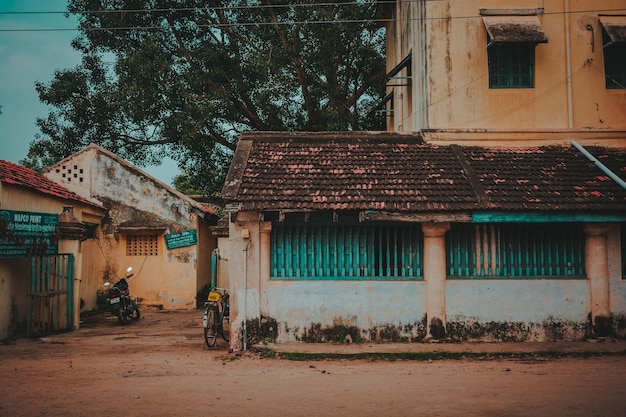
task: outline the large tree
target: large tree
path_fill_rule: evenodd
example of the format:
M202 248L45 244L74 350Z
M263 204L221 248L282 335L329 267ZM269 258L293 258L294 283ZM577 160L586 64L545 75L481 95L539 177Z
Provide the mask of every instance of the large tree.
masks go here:
M72 44L83 54L82 63L75 68L57 71L49 84L35 84L41 101L51 107L48 117L36 120L41 132L32 144L25 164L36 168L58 161L90 143L96 143L142 166L160 161L165 154L177 161L184 174L174 182L182 190L212 194L219 190L240 132L257 130L302 131L382 129L384 121L371 111L384 95L384 31L375 20L376 7L373 1L354 0L350 1L223 0L69 0L69 13L78 15L80 34Z

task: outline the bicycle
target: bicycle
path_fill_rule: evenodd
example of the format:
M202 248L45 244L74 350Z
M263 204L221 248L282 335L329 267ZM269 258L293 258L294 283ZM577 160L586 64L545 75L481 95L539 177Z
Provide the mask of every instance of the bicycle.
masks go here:
M229 322L229 298L228 289L215 287L210 289L205 305L205 309L203 319L203 325L205 342L207 347L211 348L215 345L218 334L228 343L229 339L226 335L226 330L224 325L224 321Z

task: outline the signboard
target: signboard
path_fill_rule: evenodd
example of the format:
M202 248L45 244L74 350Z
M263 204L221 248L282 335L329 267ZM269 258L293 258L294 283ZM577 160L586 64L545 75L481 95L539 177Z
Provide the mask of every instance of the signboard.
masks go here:
M9 258L18 258L30 256L34 253L41 255L57 254L58 250L58 244L56 236L59 226L59 215L57 214L0 210L0 257Z
M179 234L169 234L165 235L166 246L168 250L197 244L197 234L195 229L184 231Z

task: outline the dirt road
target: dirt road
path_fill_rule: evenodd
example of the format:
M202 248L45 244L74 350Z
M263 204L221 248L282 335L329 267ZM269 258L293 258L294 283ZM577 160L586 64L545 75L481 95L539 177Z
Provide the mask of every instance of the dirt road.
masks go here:
M210 351L203 346L200 311L162 313L147 310L140 321L121 327L113 317L93 318L85 322L80 330L42 339L20 339L15 344L0 346L0 416L225 416L447 416L517 416L620 417L626 415L626 355L542 360L481 360L473 359L438 361L374 361L358 360L290 361L278 359L263 359L253 354L229 355L222 340L220 349Z

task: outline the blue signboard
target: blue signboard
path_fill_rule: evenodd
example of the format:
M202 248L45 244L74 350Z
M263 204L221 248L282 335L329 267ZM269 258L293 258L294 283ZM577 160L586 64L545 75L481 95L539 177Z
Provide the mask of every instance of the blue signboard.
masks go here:
M165 235L166 246L168 250L197 244L197 234L195 229L193 230L186 230L181 233L177 234L169 234Z
M34 254L42 255L55 254L58 252L58 243L56 237L59 226L59 215L57 214L0 210L0 257L9 258L18 258L30 256Z

